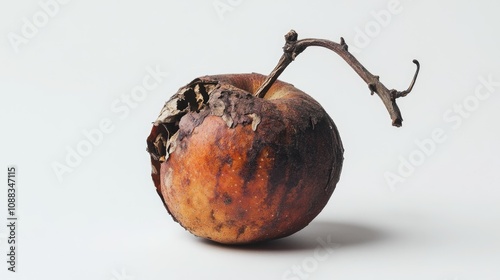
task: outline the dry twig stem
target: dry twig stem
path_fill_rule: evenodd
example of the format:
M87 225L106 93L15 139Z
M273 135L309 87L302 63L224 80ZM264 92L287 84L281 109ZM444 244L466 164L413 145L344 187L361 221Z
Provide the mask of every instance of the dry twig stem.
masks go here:
M254 95L260 98L263 98L272 85L289 64L302 52L309 46L320 46L332 50L345 60L364 81L368 84L371 94L376 93L381 98L387 109L392 120L392 125L399 127L402 125L402 118L400 110L396 103L397 98L406 96L412 89L416 81L420 67L418 60L413 60L417 67L412 81L408 89L404 91L398 91L393 89L389 90L386 86L379 81L379 77L370 73L352 54L348 52L348 46L342 37L340 44L338 43L323 39L316 39L312 38L297 40L298 36L293 29L285 35L286 44L283 48L284 52L277 65Z

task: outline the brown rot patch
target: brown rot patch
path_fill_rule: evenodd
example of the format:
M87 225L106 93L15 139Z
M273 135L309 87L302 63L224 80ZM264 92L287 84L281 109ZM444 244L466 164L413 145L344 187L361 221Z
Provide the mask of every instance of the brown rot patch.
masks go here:
M225 205L228 205L232 203L232 199L231 196L230 196L226 193L224 193L223 197L223 201Z
M241 234L242 235L244 233L247 227L247 226L244 225L238 228L237 237L235 238L239 238Z
M223 223L219 223L214 229L218 232L220 232L223 226Z

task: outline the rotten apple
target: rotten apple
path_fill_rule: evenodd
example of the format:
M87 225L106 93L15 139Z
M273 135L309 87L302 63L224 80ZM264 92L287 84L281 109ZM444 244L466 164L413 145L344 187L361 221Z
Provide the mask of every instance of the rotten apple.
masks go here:
M297 40L297 34L292 30L285 37L284 54L277 66L269 76L254 73L205 76L196 79L180 89L165 104L154 124L147 141L152 164L152 178L158 193L172 218L194 235L225 244L242 244L274 239L291 235L308 225L324 208L332 194L340 177L343 159L343 146L336 126L322 106L309 95L291 85L276 79L289 63L308 46L324 46L334 51L347 61L369 86L370 90L380 96L391 116L394 126L401 126L402 117L394 100L409 93L416 79L419 63L411 87L405 91L389 90L364 68L348 51L344 40L339 44L327 40L313 39Z

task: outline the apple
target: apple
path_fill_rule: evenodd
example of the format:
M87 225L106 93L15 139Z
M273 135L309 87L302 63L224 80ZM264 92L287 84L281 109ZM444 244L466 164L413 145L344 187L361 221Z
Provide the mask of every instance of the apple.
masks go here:
M165 104L154 124L147 141L152 164L152 178L157 191L170 215L183 227L196 236L226 244L246 244L289 236L307 226L322 210L329 200L340 178L344 150L339 133L333 121L319 103L306 93L277 78L286 66L309 45L319 45L317 40L306 39L297 41L296 33L288 33L286 37L285 54L269 77L257 73L216 75L200 77L182 87ZM408 92L388 91L374 75L368 87L381 96L396 126L400 126L402 119L394 100ZM339 53L349 56L344 40L341 44L330 42Z
M158 159L153 161L153 177L158 191L171 215L184 227L195 235L226 244L247 243L287 236L305 227L325 206L339 179L343 158L343 150L341 140L335 124L322 107L311 97L288 83L277 81L263 99L252 95L267 77L254 73L209 76L198 78L181 89L168 103L155 124L149 140L160 152ZM177 120L169 117L173 107L177 112L191 107L179 121L178 128L172 128Z

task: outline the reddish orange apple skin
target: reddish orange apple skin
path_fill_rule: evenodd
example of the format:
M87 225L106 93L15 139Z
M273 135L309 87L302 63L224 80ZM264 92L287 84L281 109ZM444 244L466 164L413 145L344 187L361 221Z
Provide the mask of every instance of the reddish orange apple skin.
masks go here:
M163 144L154 145L155 141L163 143L170 135L163 128L169 126L156 122L148 139L148 149L151 154L153 169L152 175L155 186L168 211L177 222L194 235L225 244L245 244L285 237L299 231L310 223L324 208L331 196L339 179L343 160L343 148L338 131L332 120L318 102L305 93L284 82L276 81L263 99L252 95L265 79L263 75L252 73L208 76L199 78L195 81L216 85L201 109L189 111L179 119L175 140L170 143L173 148L165 155ZM220 107L221 103L224 112L222 117Z

